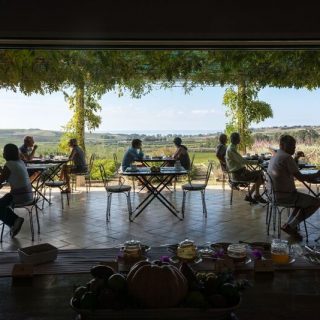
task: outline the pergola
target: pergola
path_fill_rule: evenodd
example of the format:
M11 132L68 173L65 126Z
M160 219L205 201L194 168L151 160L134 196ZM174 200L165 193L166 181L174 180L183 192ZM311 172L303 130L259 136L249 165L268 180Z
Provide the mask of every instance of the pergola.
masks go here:
M320 26L318 22L318 16L319 2L312 0L307 3L295 4L289 0L262 2L258 3L254 0L230 1L205 0L193 1L189 0L161 1L140 0L136 1L124 0L114 1L94 0L90 1L80 0L76 2L71 0L58 0L53 2L37 0L22 1L14 0L9 1L3 0L0 4L0 46L9 48L16 47L33 48L37 47L54 48L58 47L69 48L146 48L263 48L293 48L318 46L320 42Z

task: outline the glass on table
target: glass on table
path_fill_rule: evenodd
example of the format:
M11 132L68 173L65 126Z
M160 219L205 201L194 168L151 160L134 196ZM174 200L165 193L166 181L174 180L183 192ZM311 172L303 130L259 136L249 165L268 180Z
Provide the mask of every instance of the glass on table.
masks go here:
M274 263L279 264L285 264L289 263L289 253L290 249L289 246L288 241L279 239L273 239L271 245L271 258Z

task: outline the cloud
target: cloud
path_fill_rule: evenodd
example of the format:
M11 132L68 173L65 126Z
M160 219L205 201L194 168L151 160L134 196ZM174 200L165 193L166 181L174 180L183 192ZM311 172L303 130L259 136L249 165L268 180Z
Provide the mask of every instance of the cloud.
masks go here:
M213 109L194 109L190 111L192 112L190 113L197 115L204 115L211 114L215 113L215 110Z

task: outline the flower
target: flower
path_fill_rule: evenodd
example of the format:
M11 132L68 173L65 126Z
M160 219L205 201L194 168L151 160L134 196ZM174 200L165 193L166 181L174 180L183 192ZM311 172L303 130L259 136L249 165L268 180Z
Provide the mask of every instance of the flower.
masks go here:
M257 260L261 260L262 258L262 253L261 251L257 249L253 249L251 252L252 257Z
M216 259L221 258L223 257L225 253L223 248L219 248L217 249L216 250L212 255L212 257Z
M170 262L170 257L168 256L161 256L160 259L161 262Z

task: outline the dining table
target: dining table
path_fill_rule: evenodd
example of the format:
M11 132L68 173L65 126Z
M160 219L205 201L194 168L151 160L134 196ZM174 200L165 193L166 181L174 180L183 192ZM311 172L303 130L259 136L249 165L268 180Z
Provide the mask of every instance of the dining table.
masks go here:
M102 263L116 267L120 248L103 248L99 249L73 249L59 250L55 261L33 266L33 274L27 278L12 277L12 271L15 265L20 263L18 253L14 251L1 253L0 283L0 315L0 319L25 320L29 319L38 320L49 320L82 319L77 312L70 307L70 300L76 287L85 284L91 280L90 270L92 266ZM248 263L239 264L234 271L234 278L249 281L249 287L243 292L241 302L233 313L234 317L225 319L256 319L263 320L286 319L298 320L302 319L315 320L319 319L318 310L320 290L320 265L311 263L302 256L296 258L295 262L281 266L274 266L274 271L258 272L255 268L255 264L252 260ZM149 314L152 310L110 310L108 319L160 319L165 311L161 309L155 309L152 316L148 318L142 313ZM189 316L182 307L180 312L185 314L184 320L203 319L212 319L205 309L189 309ZM148 260L158 259L162 256L171 256L167 246L155 247L151 246L147 254ZM194 271L207 272L214 272L214 261L190 264ZM181 319L181 315L172 313L172 318L166 319ZM119 269L117 271L125 274L127 271ZM179 267L179 263L175 266Z
M31 160L25 161L27 170L31 177L31 184L34 191L45 201L51 204L51 202L45 195L42 191L44 186L46 182L54 179L57 175L61 169L63 165L67 163L70 160L66 158L62 158L56 159L55 158L49 159L43 159L37 158ZM37 172L40 174L32 174Z
M124 171L121 174L128 177L133 177L139 180L144 187L149 191L146 197L134 210L132 216L132 220L138 217L151 203L154 199L158 199L172 214L180 220L183 218L179 216L179 211L172 202L168 200L166 196L162 193L165 188L178 176L187 175L189 172L182 167L177 168L175 167L158 167L160 171L152 171L150 167L138 167L133 170L130 166Z
M147 167L150 167L155 164L159 165L160 167L169 166L173 166L177 160L172 157L152 156L153 157L146 156L148 157L143 157L142 159L138 159L134 161L140 163L143 165Z

